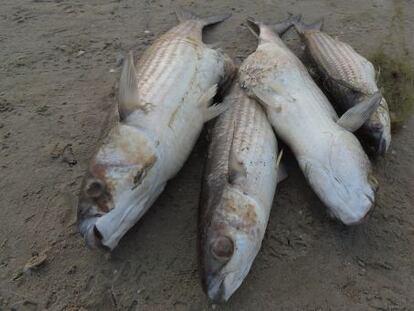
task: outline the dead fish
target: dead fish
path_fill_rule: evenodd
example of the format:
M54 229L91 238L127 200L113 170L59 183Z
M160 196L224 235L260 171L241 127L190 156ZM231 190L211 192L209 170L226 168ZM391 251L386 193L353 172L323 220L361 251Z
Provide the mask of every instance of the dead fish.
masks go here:
M227 301L240 285L249 271L254 259L259 251L268 221L276 186L278 175L281 179L284 174L279 170L277 156L278 148L276 139L271 126L262 107L254 100L246 96L239 86L235 85L229 95L225 98L224 103L231 107L218 118L212 132L212 137L205 170L202 193L200 203L199 226L200 267L203 287L209 298L216 302Z
M343 111L345 111L367 100L379 91L376 82L376 73L373 65L365 58L358 53L348 44L333 38L327 34L321 31L322 25L322 21L311 25L307 25L301 22L295 22L296 28L303 38L306 44L308 53L315 65L316 70L322 81L324 87L330 95ZM364 124L358 132L361 136L363 143L366 143L368 150L378 155L384 155L390 146L391 140L391 126L389 110L385 99L383 97L379 106Z
M119 121L111 130L93 157L81 188L78 209L78 224L80 232L90 247L100 246L112 250L118 243L121 238L144 214L163 190L168 180L180 170L190 153L200 133L205 122L215 117L225 110L225 105L210 105L212 98L216 95L217 85L225 84L234 74L234 64L222 51L209 48L202 41L202 30L205 26L218 23L228 18L230 15L201 18L187 11L180 10L176 13L181 23L156 40L146 51L135 66L132 52L125 61L119 84Z
M312 79L305 67L283 42L277 33L282 34L296 18L292 17L281 24L270 26L252 20L248 21L249 26L259 39L258 48L243 63L240 69L240 83L250 96L260 101L264 106L270 121L279 137L291 148L307 180L320 199L328 208L331 215L348 225L359 223L373 206L377 184L371 173L371 164L357 139L351 132L363 124L378 106L382 96L377 92L365 102L350 109L338 120L338 116L326 97Z

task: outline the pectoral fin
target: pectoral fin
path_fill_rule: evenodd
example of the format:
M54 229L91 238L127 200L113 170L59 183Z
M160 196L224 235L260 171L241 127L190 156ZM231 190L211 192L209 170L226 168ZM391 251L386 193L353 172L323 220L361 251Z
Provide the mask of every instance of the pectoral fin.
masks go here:
M206 93L201 96L200 101L200 106L204 109L205 109L204 117L204 121L207 122L216 117L228 109L228 105L222 104L224 103L218 104L216 104L209 106L210 103L216 94L217 92L217 84L215 84L209 89L208 89Z
M209 121L215 118L221 114L222 113L226 111L229 107L228 105L222 103L220 104L216 104L208 107L206 113L204 117L205 122Z
M135 110L139 104L138 85L137 77L134 65L133 55L132 51L131 51L125 61L123 67L120 80L119 87L119 100L118 109L121 120L126 118L129 114Z
M382 99L382 94L378 91L368 99L361 102L352 108L345 112L337 122L338 125L351 132L353 132L360 128L369 118L372 114L379 106Z

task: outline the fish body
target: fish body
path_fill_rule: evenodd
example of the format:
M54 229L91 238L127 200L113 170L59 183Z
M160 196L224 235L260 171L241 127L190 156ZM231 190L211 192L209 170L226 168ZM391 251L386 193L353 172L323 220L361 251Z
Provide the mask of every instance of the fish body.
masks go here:
M368 60L358 53L348 44L333 38L320 30L322 23L318 23L311 25L306 25L300 22L296 22L296 27L306 43L308 53L315 65L318 76L322 79L322 84L330 96L339 107L342 112L351 108L371 96L379 90L376 81L376 73L374 67ZM384 97L379 106L362 127L358 133L369 151L374 154L381 155L385 154L389 147L391 142L391 124L388 106Z
M132 53L125 62L119 86L119 121L111 130L93 157L81 188L78 210L78 228L89 246L102 246L112 250L118 243L120 239L144 214L163 190L168 180L178 172L189 155L202 129L204 123L222 112L224 106L209 106L217 90L217 84L222 84L232 77L234 70L232 61L220 51L209 48L202 41L201 33L204 26L222 21L229 16L223 16L201 19L184 10L178 14L181 23L156 40L152 46L148 48L135 66Z
M263 109L256 101L250 98L236 84L224 102L231 107L218 118L212 131L211 143L209 148L202 190L199 220L200 265L203 287L210 299L217 302L227 301L234 292L240 285L249 271L254 259L259 251L268 221L278 178L277 141Z
M300 61L288 48L277 34L267 25L251 21L252 28L259 33L259 44L256 51L245 60L240 69L240 83L250 96L258 99L265 107L270 121L279 137L289 145L295 155L300 167L312 188L321 200L328 208L331 215L348 225L359 223L367 214L374 204L376 186L371 175L371 165L359 142L353 134L340 125L363 123L357 114L348 113L346 117L339 119L335 111L326 97L312 79L304 66ZM378 94L374 101L379 102Z

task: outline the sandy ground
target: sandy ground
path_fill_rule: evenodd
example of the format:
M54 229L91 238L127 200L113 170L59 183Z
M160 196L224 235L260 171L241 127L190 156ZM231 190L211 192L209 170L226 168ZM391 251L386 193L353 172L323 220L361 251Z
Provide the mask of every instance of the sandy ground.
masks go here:
M133 49L138 56L156 37L176 24L173 8L180 4L203 15L226 11L232 12L234 18L206 32L206 42L219 42L238 63L255 49L256 42L244 25L244 18L249 15L268 22L282 19L288 12L303 13L308 22L324 15L328 32L339 36L367 56L381 48L389 55L397 56L405 52L413 54L414 2L401 0L338 1L332 0L257 0L162 1L158 0L126 1L2 0L0 6L0 205L0 310L209 310L413 310L414 296L414 168L412 162L414 155L413 117L395 137L389 155L375 162L375 170L381 185L376 210L367 224L348 229L329 220L324 209L293 162L289 178L278 189L263 246L244 284L226 305L211 305L201 290L198 274L196 243L198 196L207 144L204 133L187 163L147 214L124 238L111 256L87 249L76 230L76 200L82 176L107 124L106 115L114 105L113 86L120 74L116 64L123 52ZM77 164L71 166L59 157L59 150L71 143ZM29 259L46 260L36 269L21 273ZM297 36L293 33L287 36L291 45L297 44Z

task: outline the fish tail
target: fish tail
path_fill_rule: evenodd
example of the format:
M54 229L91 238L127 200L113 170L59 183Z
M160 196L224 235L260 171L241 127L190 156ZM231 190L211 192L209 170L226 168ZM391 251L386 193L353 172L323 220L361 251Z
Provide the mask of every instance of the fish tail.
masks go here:
M282 21L272 24L266 24L267 26L271 28L280 35L282 35L293 26L296 22L300 22L302 16L300 15L290 15L289 17ZM250 17L247 20L247 25L249 29L253 34L255 36L259 39L260 33L260 26L264 24L255 20L254 18Z
M295 27L299 34L303 35L305 32L312 31L321 31L323 27L324 21L324 19L322 18L317 21L311 24L306 24L301 21L300 20L293 23Z
M248 17L250 18L247 18L247 26L248 28L255 37L259 39L260 33L260 23L253 18L252 17Z
M276 32L280 35L282 35L293 26L297 24L295 23L301 23L302 14L294 15L290 14L290 16L284 20L281 21L275 24L270 25L273 29Z
M176 9L176 14L179 21L182 22L190 20L200 21L202 23L203 27L210 25L216 24L222 22L227 19L232 15L229 13L222 14L208 17L200 17L194 13L186 9L181 8L177 8L179 9Z

